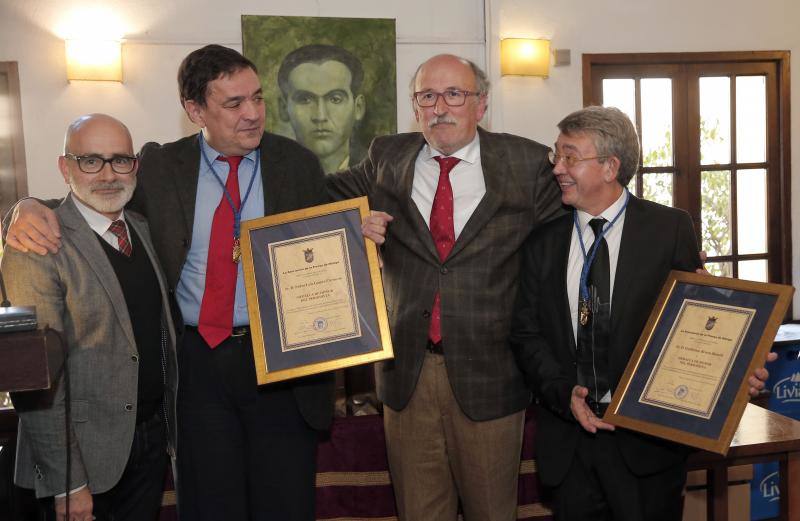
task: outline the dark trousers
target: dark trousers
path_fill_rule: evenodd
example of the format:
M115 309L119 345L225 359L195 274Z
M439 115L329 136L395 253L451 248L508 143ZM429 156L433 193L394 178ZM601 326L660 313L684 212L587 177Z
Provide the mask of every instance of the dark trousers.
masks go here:
M179 354L178 433L178 510L181 521L312 521L315 517L314 505L317 433L304 420L297 406L290 384L280 383L257 387L250 336L231 337L212 350L194 328L187 328Z
M92 494L93 506L93 514L97 521L156 521L162 501L163 490L168 461L165 423L158 414L136 426L130 456L119 482L107 492ZM55 520L52 497L43 500L45 513L44 518L48 521Z
M582 431L575 455L565 479L554 491L554 512L556 521L680 521L682 517L682 493L686 479L686 465L682 463L648 476L636 476L627 468L612 432L600 431L595 435Z

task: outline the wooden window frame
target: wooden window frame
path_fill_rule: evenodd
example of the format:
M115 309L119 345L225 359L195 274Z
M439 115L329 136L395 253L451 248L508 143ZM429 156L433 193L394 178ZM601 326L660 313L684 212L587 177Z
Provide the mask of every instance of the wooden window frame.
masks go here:
M777 116L775 124L767 126L769 175L767 179L767 223L768 229L767 250L775 262L768 262L768 277L770 281L791 284L791 159L790 110L790 51L738 51L731 52L586 54L582 55L583 91L583 106L601 105L602 99L596 99L594 93L601 94L601 78L593 73L593 67L598 66L624 68L631 72L638 68L660 66L667 68L695 66L713 68L716 63L735 68L736 64L751 64L757 62L771 62L775 66L777 95L774 101L777 105ZM689 176L676 171L673 187L675 200L689 201L686 209L693 218L698 239L700 236L700 201L691 199L689 195ZM677 157L681 154L689 154L689 142L673 144L676 157L675 164L699 164L699 157ZM687 111L676 111L674 128L683 125L691 130L693 124L697 127L700 123L687 121ZM673 90L673 107L691 103L697 100L679 98ZM697 95L697 89L688 89L689 98ZM735 140L735 123L732 122L731 139ZM732 205L735 204L735 186L732 186ZM748 255L737 255L736 260L747 260ZM660 171L664 168L647 168L642 171ZM637 88L637 114L640 114L639 97ZM776 110L775 106L769 106L767 111ZM732 230L732 241L737 239ZM639 129L641 122L636 122Z
M27 176L22 118L22 112L18 64L14 61L0 61L0 74L6 75L8 79L9 95L9 124L14 182L16 193L12 194L0 193L0 217L4 216L6 211L19 199L28 195Z

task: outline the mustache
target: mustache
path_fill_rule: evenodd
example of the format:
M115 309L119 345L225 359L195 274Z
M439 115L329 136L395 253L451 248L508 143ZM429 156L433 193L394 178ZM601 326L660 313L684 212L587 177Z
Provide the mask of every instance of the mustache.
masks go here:
M455 124L458 122L448 114L442 114L444 115L435 116L430 120L428 122L428 127L431 128L434 126L441 124Z
M126 187L125 183L118 181L113 181L107 182L99 181L91 184L91 190L93 191L97 190L120 189L125 189Z

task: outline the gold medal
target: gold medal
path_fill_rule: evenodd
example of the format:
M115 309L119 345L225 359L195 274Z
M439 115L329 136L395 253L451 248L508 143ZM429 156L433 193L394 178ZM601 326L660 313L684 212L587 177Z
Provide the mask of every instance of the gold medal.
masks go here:
M586 326L589 320L590 314L589 302L586 300L581 300L579 306L579 322L581 326Z
M241 256L241 249L240 242L239 238L234 238L233 248L232 253L232 261L237 264L240 260Z

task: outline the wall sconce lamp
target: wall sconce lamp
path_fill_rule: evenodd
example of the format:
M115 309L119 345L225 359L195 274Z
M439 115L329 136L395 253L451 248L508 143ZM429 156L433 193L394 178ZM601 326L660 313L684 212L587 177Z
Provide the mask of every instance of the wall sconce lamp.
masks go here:
M550 40L542 39L509 38L501 40L501 75L538 76L546 78L549 74L550 54Z
M70 39L65 40L67 75L67 80L111 81L122 82L121 40Z

